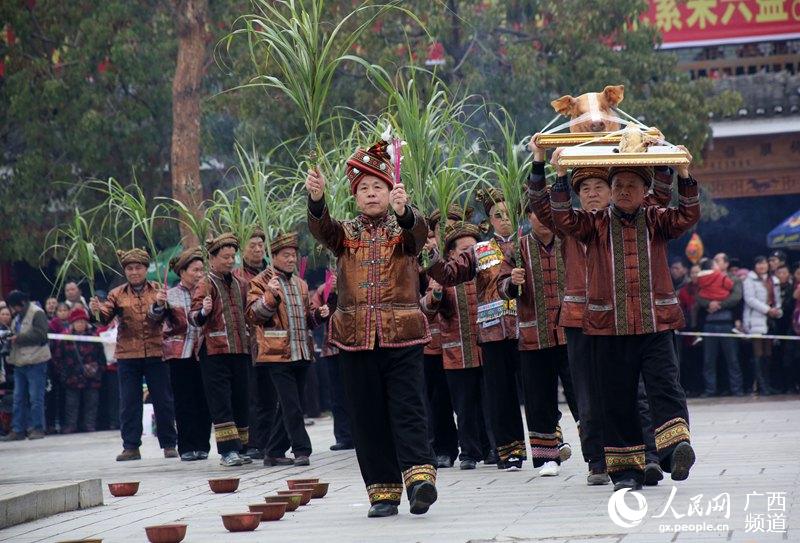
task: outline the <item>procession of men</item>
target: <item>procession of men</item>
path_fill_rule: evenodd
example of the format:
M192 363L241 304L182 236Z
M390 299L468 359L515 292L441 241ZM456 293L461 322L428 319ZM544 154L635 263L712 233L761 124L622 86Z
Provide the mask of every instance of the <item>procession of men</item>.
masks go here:
M345 164L345 174L359 214L351 219L332 217L325 196L328 181L319 167L309 169L306 180L308 231L336 261L323 286L310 292L299 266L302 238L292 229L271 236L257 227L243 240L231 232L216 232L200 246L187 247L168 264L180 280L171 288L145 279L152 255L139 247L116 252L126 281L101 299L74 306L75 319L117 325L115 358L119 366L121 461L141 460L143 381L154 408L157 438L165 458L195 461L209 458L212 428L220 465L233 468L262 460L264 466L310 466L313 449L304 421L303 397L309 370L316 357L312 331L325 327L323 352L336 357L342 396L334 451L353 447L370 503L368 517L396 516L404 492L412 514L425 514L437 499L437 469L475 470L481 462L507 472L523 470L529 457L539 477L556 477L574 452L567 438L578 438L589 486L612 484L614 491L657 485L667 472L674 481L686 480L695 461L685 394L679 383L674 334L684 323L667 264L667 242L682 235L699 220L698 186L689 173L690 154L672 168L665 165L564 166L562 147L551 153L555 181L547 186L547 149L538 145L539 134L529 138L523 203L529 231L513 228L505 192L489 185L473 196L487 220L475 225L471 198L427 217L412 206L388 140L355 150ZM16 364L34 363L47 354L34 341L13 351ZM25 324L36 316L36 308L18 296L9 298ZM565 436L560 423L566 409L577 424L578 436ZM677 206L670 206L673 184L677 184Z

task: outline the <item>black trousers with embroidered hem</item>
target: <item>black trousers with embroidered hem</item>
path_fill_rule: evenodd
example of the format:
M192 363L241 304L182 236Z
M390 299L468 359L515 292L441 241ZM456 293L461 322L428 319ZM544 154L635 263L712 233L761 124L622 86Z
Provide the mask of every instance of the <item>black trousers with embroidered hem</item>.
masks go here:
M266 449L274 423L278 420L278 404L277 395L266 362L250 366L249 385L249 440L248 447L262 450Z
M307 373L310 367L310 362L302 360L293 362L280 362L268 363L269 373L280 401L279 416L275 418L267 446L268 455L272 457L285 456L287 440L291 445L294 456L309 456L312 451L311 442L305 427L303 407L301 399L305 385Z
M249 436L248 420L249 412L248 376L249 372L250 356L245 354L231 354L207 355L204 344L200 353L200 361L204 387L213 424L218 453L223 455L233 451L239 452L246 448Z
M460 446L459 460L473 460L479 463L484 457L487 438L484 430L482 401L483 389L483 376L481 367L447 370L444 371L454 408L456 412L458 441Z
M599 472L605 471L605 458L603 449L602 426L602 406L599 393L595 386L595 380L591 363L591 341L590 336L585 335L580 328L565 328L571 377L578 408L579 420L579 434L584 461L588 464L590 469Z
M453 463L459 454L459 437L454 418L454 408L443 366L442 355L424 355L424 371L426 395L426 408L428 419L429 438L433 449L436 456L448 456Z
M567 364L567 346L557 346L538 350L520 351L522 380L525 399L525 411L531 449L531 455L534 467L538 467L549 461L560 463L559 451L560 437L557 433L558 422L561 415L558 405L558 383L560 372L560 366ZM566 378L569 382L569 373Z
M642 482L645 459L645 444L638 402L640 375L643 379L650 406L657 450L662 468L669 472L672 451L678 443L689 440L688 414L685 395L678 378L678 365L671 331L657 333L622 336L592 336L592 349L598 379L597 386L601 393L604 448L608 473L615 482L625 478L632 478Z
M483 373L486 385L491 421L491 428L495 438L498 455L503 462L512 455L523 459L527 457L523 424L517 387L517 377L520 357L517 340L507 340L485 343L481 345L483 356Z
M178 453L182 454L193 451L210 452L210 441L211 419L205 393L200 364L196 358L190 358L169 360L170 380L174 398Z
M428 439L427 421L425 407L423 372L423 346L412 346L399 348L377 348L367 351L340 351L339 358L343 383L350 416L358 463L372 504L383 502L398 504L404 483L409 487L421 480L435 481L434 455Z

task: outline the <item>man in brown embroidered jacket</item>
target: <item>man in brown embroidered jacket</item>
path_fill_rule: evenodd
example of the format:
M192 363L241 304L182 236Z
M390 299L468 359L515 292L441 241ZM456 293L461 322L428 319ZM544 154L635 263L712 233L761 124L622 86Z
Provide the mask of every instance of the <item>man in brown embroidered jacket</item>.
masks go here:
M477 289L474 280L444 289L432 279L431 286L421 301L421 307L426 314L435 315L441 330L444 373L457 417L457 427L460 450L460 469L473 469L491 447L483 412L484 397L482 357L478 343L477 302ZM464 251L471 251L481 235L478 226L465 222L455 222L446 229L445 251L449 260Z
M150 308L149 315L152 320L163 323L162 346L163 358L169 365L171 387L173 391L178 438L178 451L183 462L207 459L210 448L210 437L211 419L204 390L200 366L197 356L200 330L188 322L193 294L204 272L203 254L199 246L185 250L170 261L170 267L180 278L179 284L167 290L160 290L157 294L155 303Z
M311 443L305 428L301 399L305 385L306 374L313 359L313 349L309 333L320 321L328 316L328 306L324 305L315 311L311 310L306 282L295 273L298 259L298 235L294 232L278 235L272 242L272 266L258 275L251 281L246 306L246 315L256 334L255 343L257 350L253 355L254 363L267 367L280 401L279 416L274 422L266 448L265 459L285 457L287 436L294 455L294 465L302 466L309 465L309 457L312 451Z
M454 286L474 279L477 287L479 336L478 340L482 350L483 369L491 419L491 427L496 443L498 458L497 468L508 471L519 470L527 456L517 388L517 375L519 368L519 356L516 323L516 300L502 300L498 290L498 279L502 263L514 249L513 232L502 193L494 187L478 195L494 232L490 240L478 243L452 260L446 262L441 258L434 258L426 273L444 287Z
M558 407L558 382L560 377L572 414L577 418L577 410L569 368L564 331L558 324L559 305L563 295L565 269L559 240L532 211L529 201L526 205L531 232L522 238L520 251L522 262L517 263L512 254L502 263L499 282L499 292L504 299L517 298L517 320L523 389L525 398L525 410L534 467L540 469L540 476L557 476L560 471L560 463L571 456L571 448L564 444L559 423L561 413Z
M239 247L236 237L230 232L206 241L206 248L209 255L210 271L200 280L193 296L190 317L191 324L202 328L200 350L199 354L204 386L214 427L217 449L221 457L220 464L229 467L253 462L244 452L248 442L248 366L250 362L250 347L244 311L247 289L245 281L232 275L236 252Z
M412 515L425 513L437 497L434 458L428 439L422 380L423 346L431 340L426 318L419 308L419 280L417 257L425 244L428 230L424 218L407 204L408 198L402 184L394 186L387 142L381 141L368 149L357 149L347 162L346 172L361 215L354 220L339 222L330 217L324 198L325 179L318 171L310 171L306 180L309 196L308 223L312 235L338 258L337 307L330 320L331 342L340 349L343 381L350 406L357 457L371 502L368 517L382 517L396 514L405 482Z
M159 285L146 281L146 275L150 260L148 253L140 248L127 251L118 251L117 255L124 271L127 282L111 290L103 303L96 296L90 300L90 309L99 316L101 324L109 324L115 317L119 317L116 351L120 384L120 428L123 440L123 452L116 457L118 461L137 460L141 458L139 450L142 432L142 380L146 381L155 412L159 443L167 458L177 457L173 397L170 387L169 368L162 358L162 346L161 323L148 317L148 310L156 300Z
M561 249L565 267L565 282L558 323L565 330L571 377L579 414L579 433L583 457L589 468L587 485L607 485L610 480L606 471L602 440L600 393L595 391L592 377L590 339L581 329L587 300L586 295L587 266L584 244L572 237L556 231L561 240ZM586 167L573 169L570 185L579 198L581 208L587 211L604 210L611 202L611 189L608 178L608 168ZM536 135L528 144L533 156L532 169L528 179L527 196L535 213L549 229L555 230L552 218L549 193L546 187L545 174L546 150L535 145ZM638 406L646 446L645 485L656 485L663 477L656 450L649 405L643 384L640 380ZM652 190L645 199L645 205L668 206L672 195L672 169L665 167L655 169ZM559 175L567 175L567 169L556 165L560 151L555 150L552 160Z
M698 221L700 213L697 183L690 177L687 165L678 167L679 208L645 207L644 202L653 177L652 167L613 167L609 173L612 190L612 203L609 208L595 212L572 209L567 176L559 176L551 192L552 216L556 227L586 245L588 303L583 320L583 332L592 336L593 361L599 374L598 387L602 395L604 449L608 472L615 484L615 490L623 488L640 488L644 477L645 447L637 412L637 392L640 376L643 376L654 419L656 445L663 469L670 472L673 480L685 480L696 457L689 441L688 414L684 392L678 380L672 331L683 327L683 316L673 289L667 261L667 241L681 235Z
M266 366L251 363L249 367L249 437L246 455L253 459L264 459L263 451L270 437L270 433L277 416L277 395ZM244 245L241 255L242 266L233 270L233 275L242 280L249 286L251 280L266 268L265 254L266 233L259 227L255 227L248 240L240 240ZM251 329L251 352L255 352L255 338ZM288 465L292 459L282 459ZM272 465L271 461L265 461L265 465ZM283 439L288 439L284 432Z

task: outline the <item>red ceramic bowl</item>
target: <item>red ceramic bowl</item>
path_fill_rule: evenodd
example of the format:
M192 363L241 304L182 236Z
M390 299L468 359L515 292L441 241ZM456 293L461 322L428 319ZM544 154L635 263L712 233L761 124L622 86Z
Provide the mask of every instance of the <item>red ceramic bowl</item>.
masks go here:
M303 490L297 490L293 491L293 490L280 491L276 492L280 495L284 495L299 494L301 495L300 505L307 505L311 498L312 493L312 489L305 489Z
M319 478L307 478L305 479L290 479L286 481L287 485L290 490L294 490L296 485L303 485L314 484L319 482Z
M327 494L329 487L329 483L318 482L314 485L314 489L312 493L312 499L316 499L323 498Z
M294 495L289 495L267 496L264 498L266 503L282 503L286 504L286 511L290 512L296 510L300 505L302 495L298 494L292 494Z
M246 513L222 515L223 526L230 532L237 532L252 531L257 528L261 520L261 512L249 512L251 513Z
M146 534L148 539L151 543L180 543L185 537L187 529L187 524L173 524L171 525L164 525L145 527Z
M224 478L220 479L209 479L208 483L212 492L217 493L230 493L234 492L238 489L239 483L239 478Z
M113 496L118 497L122 497L135 495L138 491L140 482L123 482L121 483L108 483L108 487L109 491Z
M252 504L248 506L251 512L259 512L262 514L261 518L261 522L279 520L285 515L287 503L285 502L279 502L275 503Z

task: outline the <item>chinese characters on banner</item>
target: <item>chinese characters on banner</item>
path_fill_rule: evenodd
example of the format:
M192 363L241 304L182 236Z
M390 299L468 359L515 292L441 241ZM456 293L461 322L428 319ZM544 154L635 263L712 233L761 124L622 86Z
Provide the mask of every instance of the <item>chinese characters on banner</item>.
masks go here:
M800 38L800 0L650 0L650 7L643 17L644 21L656 26L663 35L663 48L670 48L773 39L785 39Z

